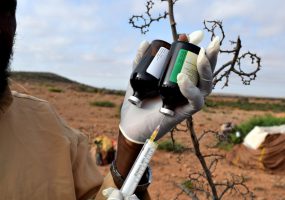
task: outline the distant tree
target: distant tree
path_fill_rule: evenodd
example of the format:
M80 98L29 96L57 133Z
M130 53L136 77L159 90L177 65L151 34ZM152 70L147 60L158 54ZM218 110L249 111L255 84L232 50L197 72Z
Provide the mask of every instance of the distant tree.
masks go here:
M216 200L221 199L229 192L236 192L244 198L242 199L253 198L252 194L244 183L245 181L243 177L233 176L225 181L221 182L216 182L214 183L212 174L220 157L219 155L204 155L201 153L199 141L208 133L213 131L206 131L198 138L194 128L192 117L187 119L187 127L190 133L196 156L199 160L204 171L195 173L189 175L189 183L193 184L191 191L187 191L188 195L193 199L199 199L196 192L203 192L208 198ZM204 29L211 34L211 40L219 32L221 37L220 46L221 44L220 56L227 54L227 55L231 55L231 59L220 66L214 71L213 88L219 83L221 83L223 88L229 86L229 81L233 74L237 75L241 78L241 82L245 85L250 85L251 81L255 80L257 76L257 72L261 69L261 58L256 54L249 51L245 53L241 53L242 45L239 35L236 40L230 40L230 44L234 47L226 50L222 49L224 40L226 36L223 26L222 21L218 20L210 20L212 21L205 20L203 23ZM140 30L142 34L146 34L149 30L152 24L168 18L172 34L173 42L177 40L179 36L176 27L177 26L174 15L174 6L179 0L160 0L160 2L168 4L168 9L162 13L155 16L150 12L155 4L154 0L147 0L145 5L146 9L145 13L138 15L134 15L130 17L129 22L131 26ZM254 66L253 70L243 69L242 61L247 61L250 60L250 64ZM211 157L214 158L208 165L206 159ZM217 193L217 187L223 188L221 192ZM178 129L175 127L171 133L173 139L173 132Z

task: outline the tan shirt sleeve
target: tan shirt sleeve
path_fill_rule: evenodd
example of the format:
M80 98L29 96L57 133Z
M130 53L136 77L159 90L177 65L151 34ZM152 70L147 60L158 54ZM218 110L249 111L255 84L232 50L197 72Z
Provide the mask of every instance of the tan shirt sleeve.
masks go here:
M76 136L75 145L73 144L71 146L71 155L72 169L76 198L78 200L86 200L90 198L95 196L98 192L103 182L103 177L98 168L94 154L91 154L90 149L88 143L88 139L86 135L75 129L69 127L63 119L57 115L62 124L70 131L71 135ZM74 143L74 140L70 138L73 143ZM53 108L54 112L57 112L54 110Z
M73 163L73 171L75 190L77 199L82 200L88 199L96 194L100 188L101 185L103 181L103 177L99 171L97 166L96 163L95 157L92 157L90 151L89 152L88 140L86 136L76 131L78 135L79 138L77 146L77 150L75 154L75 159Z

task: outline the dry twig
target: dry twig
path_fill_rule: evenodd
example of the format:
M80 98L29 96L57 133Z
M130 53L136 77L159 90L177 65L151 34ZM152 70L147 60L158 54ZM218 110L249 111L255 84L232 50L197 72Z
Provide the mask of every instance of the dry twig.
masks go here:
M178 38L178 36L176 28L176 23L174 17L174 12L173 8L174 4L179 0L161 0L161 2L168 2L168 12L166 11L162 12L164 13L159 13L157 17L154 17L151 13L151 11L153 7L155 4L153 0L148 0L146 3L146 11L144 14L138 15L134 15L129 19L129 23L135 28L140 29L142 34L146 34L149 30L150 25L154 22L158 22L162 19L166 19L168 15L169 16L169 20L172 32L173 38L173 39L175 42Z
M220 50L221 55L222 54L232 54L233 56L231 60L225 63L217 69L214 73L213 87L215 87L217 83L221 82L224 80L223 88L228 86L229 84L229 79L231 75L231 74L235 74L239 76L241 79L242 83L246 85L250 85L251 81L256 79L257 73L261 68L261 59L258 55L253 53L249 51L240 55L240 52L242 47L242 43L240 37L238 37L236 41L230 41L231 45L234 45L233 49L225 50ZM224 29L222 23L222 21L214 20L216 21L204 21L204 29L211 33L211 35L212 39L215 35L216 37L216 32L220 31L222 36L221 39L220 43L221 47L226 36L225 35ZM242 61L247 59L248 57L251 61L250 65L254 65L254 70L250 70L249 73L242 69L242 64L241 66Z
M199 175L197 179L195 180L197 180L201 177L206 177L207 180L211 189L211 193L213 200L218 200L218 197L216 188L212 178L212 174L206 163L205 159L202 154L200 150L199 140L198 139L195 132L193 122L192 117L191 117L187 119L187 126L190 132L191 137L193 145L195 150L195 154L199 160L204 172L203 171L203 174L196 173ZM203 191L208 195L209 192L206 190L202 190L201 188L201 191ZM197 188L200 189L200 187ZM203 186L202 188L204 188Z

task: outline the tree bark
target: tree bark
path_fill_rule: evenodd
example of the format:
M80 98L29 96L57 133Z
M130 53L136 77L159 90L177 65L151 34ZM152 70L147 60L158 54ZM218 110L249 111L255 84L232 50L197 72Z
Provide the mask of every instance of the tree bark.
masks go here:
M173 0L168 0L168 7L169 19L172 32L173 40L173 41L177 41L178 40L178 36L176 28L176 23L174 17L174 12L173 7L174 5Z
M206 162L200 150L199 142L197 138L196 134L194 130L193 122L192 117L191 117L187 119L187 125L190 131L190 133L192 141L195 151L195 153L201 164L206 176L208 182L212 192L212 198L213 200L217 200L219 199L218 197L216 188L212 178L212 175L208 167L207 166Z

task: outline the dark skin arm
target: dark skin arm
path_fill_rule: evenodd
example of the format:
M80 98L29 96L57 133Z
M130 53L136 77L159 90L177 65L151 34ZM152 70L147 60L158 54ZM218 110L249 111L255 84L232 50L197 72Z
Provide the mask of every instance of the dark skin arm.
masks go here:
M120 131L118 138L118 146L116 159L115 163L120 174L125 178L126 178L130 170L140 151L143 146L144 145L134 143L125 138L121 132ZM181 34L183 35L180 35L178 40L187 42L188 40L186 35L185 34Z
M119 132L118 141L118 146L116 159L115 163L120 174L125 178L126 178L133 164L143 145L138 144L131 142L125 138L121 132Z

